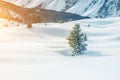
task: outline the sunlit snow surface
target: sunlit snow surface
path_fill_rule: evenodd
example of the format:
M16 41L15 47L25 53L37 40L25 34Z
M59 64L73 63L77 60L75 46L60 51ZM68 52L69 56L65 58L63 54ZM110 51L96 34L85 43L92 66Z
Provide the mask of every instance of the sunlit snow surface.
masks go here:
M6 28L0 28L0 80L120 80L120 18L110 18L106 19L93 19L85 20L70 22L62 24L54 23L49 23L46 25L42 23L40 24L33 24L33 27L30 29L26 28L26 26L20 26L18 27L14 25L14 26L10 24L10 26ZM83 55L72 57L71 54L71 50L66 39L75 23L80 23L82 30L87 33L88 37L88 49Z

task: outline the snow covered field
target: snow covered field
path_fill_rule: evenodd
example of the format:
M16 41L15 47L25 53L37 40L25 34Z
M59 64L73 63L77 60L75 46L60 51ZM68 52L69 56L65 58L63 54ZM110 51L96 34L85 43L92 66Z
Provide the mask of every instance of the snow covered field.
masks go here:
M26 28L24 25L19 27L10 25L9 27L5 28L0 28L0 80L120 80L120 18L109 18L107 19L92 19L77 21L70 22L62 24L54 23L48 23L47 25L40 23L42 24L33 24L33 27L30 29ZM80 23L82 29L87 33L88 37L88 49L83 55L79 56L72 57L70 48L66 39L75 23Z

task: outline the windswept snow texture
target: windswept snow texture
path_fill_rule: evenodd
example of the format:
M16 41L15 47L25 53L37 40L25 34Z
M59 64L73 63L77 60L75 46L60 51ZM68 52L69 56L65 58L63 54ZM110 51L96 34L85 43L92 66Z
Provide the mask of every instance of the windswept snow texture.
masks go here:
M27 7L34 7L38 6L43 8L52 10L61 11L69 12L78 14L83 16L96 17L104 18L109 17L113 17L120 16L120 0L5 0L3 1L8 1L20 6Z
M54 23L50 23L46 25L41 23L42 24L34 24L32 28L31 29L27 29L24 25L22 25L18 27L12 24L7 28L0 28L0 80L120 80L120 27L120 18L109 18L107 19L93 19L77 21L62 24ZM79 56L72 57L71 54L71 49L68 44L68 42L66 39L73 27L74 23L80 23L82 30L87 33L88 37L88 49L83 55ZM3 19L0 23L2 25L3 21Z

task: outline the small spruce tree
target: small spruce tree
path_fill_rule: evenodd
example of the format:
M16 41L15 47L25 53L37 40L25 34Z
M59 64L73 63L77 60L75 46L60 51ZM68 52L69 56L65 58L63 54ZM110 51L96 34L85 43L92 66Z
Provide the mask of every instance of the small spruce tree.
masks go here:
M67 39L70 41L68 42L70 46L73 50L73 52L72 56L78 55L83 53L82 52L86 50L86 45L87 47L86 40L87 42L87 37L86 33L83 33L79 25L80 24L75 24L75 27L74 25L72 32L71 30L70 34Z

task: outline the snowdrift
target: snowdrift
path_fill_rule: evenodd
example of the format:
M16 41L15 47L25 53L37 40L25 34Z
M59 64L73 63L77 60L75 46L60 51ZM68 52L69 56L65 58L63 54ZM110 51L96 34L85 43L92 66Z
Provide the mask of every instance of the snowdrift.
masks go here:
M7 28L0 28L0 77L1 75L0 80L53 80L120 80L120 68L119 70L120 64L120 31L119 33L120 27L119 28L120 23L120 18L110 18L106 19L95 19L76 21L71 22L62 24L54 23L50 23L46 25L44 23L38 24L33 24L33 26L31 29L27 29L24 25L22 25L18 27L14 25L10 24L11 25ZM82 30L86 32L88 36L88 50L82 55L81 56L71 57L71 50L68 44L67 37L72 29L72 28L75 23L79 23L81 26Z

